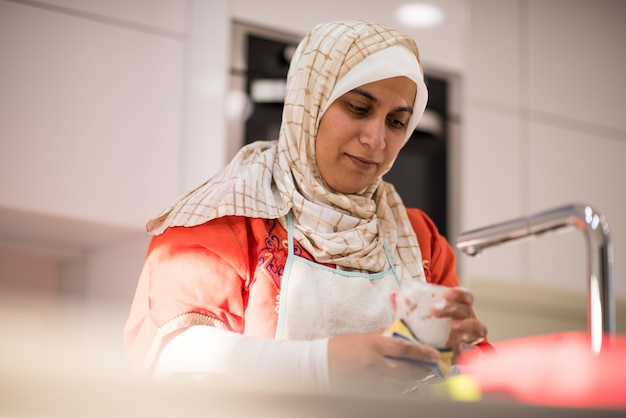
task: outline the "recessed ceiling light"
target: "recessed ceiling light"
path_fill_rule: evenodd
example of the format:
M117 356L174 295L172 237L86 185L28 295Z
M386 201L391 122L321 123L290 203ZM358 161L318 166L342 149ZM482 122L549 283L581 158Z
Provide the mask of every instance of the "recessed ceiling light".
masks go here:
M395 15L398 20L403 24L410 27L431 27L440 24L444 19L444 13L439 7L426 3L408 3L400 6L396 11Z

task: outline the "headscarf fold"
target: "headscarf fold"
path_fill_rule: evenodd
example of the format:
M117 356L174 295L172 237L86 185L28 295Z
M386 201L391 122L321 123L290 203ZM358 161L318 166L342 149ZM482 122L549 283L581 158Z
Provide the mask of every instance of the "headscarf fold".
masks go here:
M177 200L159 216L149 221L146 229L156 236L172 226L195 226L220 217L232 215L279 220L286 228L286 215L291 211L293 215L294 237L318 262L334 264L341 269L366 272L379 272L389 267L384 247L385 241L393 258L393 267L401 279L424 279L419 246L402 201L392 185L379 179L358 194L343 194L332 191L323 180L317 167L315 155L315 139L320 120L338 81L367 57L395 45L403 46L415 56L417 69L398 69L398 75L416 74L417 96L407 135L407 140L425 109L427 95L417 47L410 37L386 26L360 21L344 21L317 25L298 45L288 72L284 107L279 139L275 141L259 141L243 147L226 167L206 182Z

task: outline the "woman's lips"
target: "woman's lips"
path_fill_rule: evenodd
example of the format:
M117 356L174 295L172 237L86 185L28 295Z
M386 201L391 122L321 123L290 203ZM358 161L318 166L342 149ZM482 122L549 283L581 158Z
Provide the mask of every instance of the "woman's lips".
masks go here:
M351 155L348 154L348 156L355 165L359 168L363 170L371 170L375 168L377 164L376 162Z

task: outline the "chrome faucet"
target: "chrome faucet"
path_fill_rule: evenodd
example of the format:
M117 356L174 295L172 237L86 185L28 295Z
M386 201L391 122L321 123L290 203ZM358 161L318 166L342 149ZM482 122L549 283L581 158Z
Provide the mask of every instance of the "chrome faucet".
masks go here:
M455 246L470 256L478 255L483 249L519 239L535 237L547 233L576 228L584 233L588 255L587 260L588 270L587 320L590 331L592 354L597 355L607 346L615 332L615 314L612 271L613 253L608 224L604 216L589 205L574 204L461 233Z

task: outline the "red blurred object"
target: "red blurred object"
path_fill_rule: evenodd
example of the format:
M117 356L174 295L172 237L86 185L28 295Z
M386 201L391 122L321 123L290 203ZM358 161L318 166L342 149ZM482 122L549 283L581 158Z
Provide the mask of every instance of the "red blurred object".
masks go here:
M461 360L466 374L472 375L476 380L483 395L487 397L491 394L504 395L522 402L546 406L626 409L626 336L606 336L601 353L595 357L592 353L590 336L589 332L568 332L528 337L493 343L494 352L486 355L477 350L464 354Z

